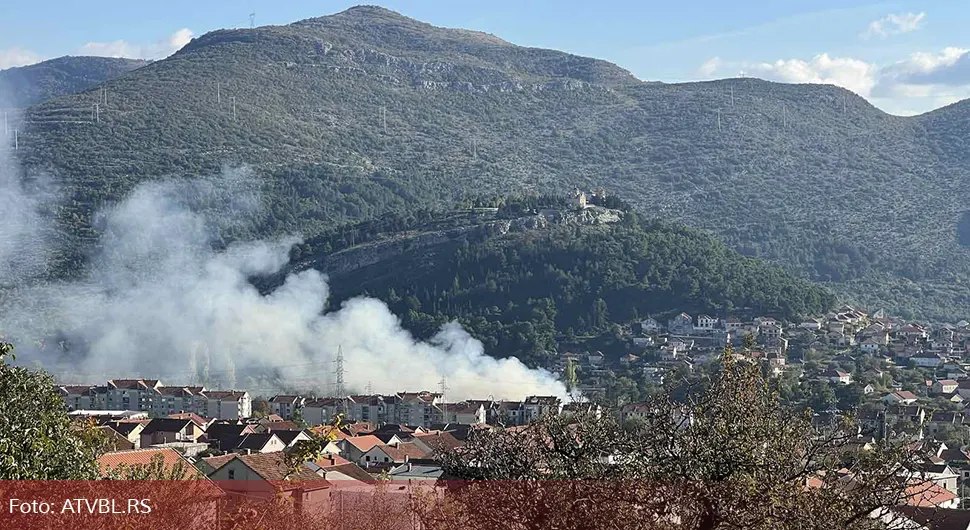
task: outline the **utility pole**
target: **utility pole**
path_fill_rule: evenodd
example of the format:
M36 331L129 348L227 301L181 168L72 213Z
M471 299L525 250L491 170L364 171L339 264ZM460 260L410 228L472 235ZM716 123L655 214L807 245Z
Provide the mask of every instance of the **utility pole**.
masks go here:
M95 104L94 108L95 112L96 122L98 124L100 124L100 108L99 104Z
M217 81L217 105L221 107L221 83Z
M19 130L17 129L15 129L15 150L19 150Z
M334 362L335 366L335 396L333 397L341 398L345 397L346 392L345 387L345 382L344 378L345 374L344 364L344 359L341 348L338 344L338 351Z
M235 121L237 117L236 110L236 99L234 95L232 98L232 116L234 121Z
M107 88L103 86L102 93L102 101L103 105L107 106L108 99L107 92Z
M442 423L449 423L446 410L447 408L447 403L445 397L446 392L448 389L446 382L446 379L443 375L439 383L442 399L442 410L443 414Z
M721 131L721 109L717 109L717 127L719 134Z

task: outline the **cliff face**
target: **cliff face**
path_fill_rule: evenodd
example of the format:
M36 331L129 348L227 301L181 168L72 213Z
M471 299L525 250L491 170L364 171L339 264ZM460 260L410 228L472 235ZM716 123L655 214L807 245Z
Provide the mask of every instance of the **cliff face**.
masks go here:
M374 265L390 257L410 252L418 261L419 267L421 262L435 259L434 247L455 244L465 241L500 237L510 233L545 230L558 226L591 226L620 222L623 211L593 206L582 210L568 210L544 209L529 215L509 219L499 218L495 210L468 217L469 224L445 229L413 230L343 250L329 255L323 264L322 271L333 277L349 274L360 268Z

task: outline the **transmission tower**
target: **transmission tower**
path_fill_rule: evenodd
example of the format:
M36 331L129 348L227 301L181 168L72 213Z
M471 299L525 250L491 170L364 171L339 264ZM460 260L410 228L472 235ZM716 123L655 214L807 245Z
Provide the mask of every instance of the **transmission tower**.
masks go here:
M442 423L448 423L447 410L447 403L445 397L446 393L448 389L446 379L443 375L439 382L439 386L441 394L442 404L442 412L443 414Z
M253 29L255 26L255 20L256 14L257 13L253 12L249 15L250 24L250 28Z
M334 361L335 365L335 397L340 398L345 397L346 392L345 389L345 383L344 376L345 378L344 359L340 345L338 349L337 355Z

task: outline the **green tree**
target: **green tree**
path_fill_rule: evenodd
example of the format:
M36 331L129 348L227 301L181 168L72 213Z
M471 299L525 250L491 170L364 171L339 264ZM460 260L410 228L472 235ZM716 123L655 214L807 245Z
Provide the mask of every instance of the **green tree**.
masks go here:
M85 441L85 426L73 424L67 413L63 400L56 390L54 379L48 374L13 366L7 363L7 357L13 358L13 346L7 343L0 342L0 431L0 480L49 480L94 479L98 477L98 471L94 455Z
M670 388L646 403L638 420L622 427L614 414L544 418L526 428L476 431L460 450L442 456L443 467L449 476L472 481L447 501L451 519L441 526L432 517L425 520L429 528L502 529L515 520L518 528L586 529L600 526L589 521L609 521L610 528L710 530L747 529L884 529L883 523L870 517L873 512L886 510L906 500L908 480L899 474L917 469L916 457L905 445L882 442L863 454L854 446L855 426L847 423L821 427L813 426L810 415L791 410L780 403L773 381L763 378L757 365L725 356L720 371L704 383L690 386L678 400Z

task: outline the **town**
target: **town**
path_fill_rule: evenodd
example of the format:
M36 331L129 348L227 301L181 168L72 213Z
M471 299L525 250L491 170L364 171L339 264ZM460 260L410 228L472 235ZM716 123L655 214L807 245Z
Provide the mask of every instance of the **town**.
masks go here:
M614 412L626 424L651 413L650 405L608 392L609 383L619 377L636 377L645 385L661 385L673 377L692 377L713 369L722 356L759 365L766 377L779 383L787 400L810 408L819 427L851 414L860 425L854 443L863 449L887 438L920 444L929 489L914 502L918 505L952 509L962 506L970 481L970 366L963 359L970 346L970 322L932 328L845 306L820 318L788 323L767 317L745 320L680 314L663 322L646 317L629 328L630 353L612 359L599 352L562 353L553 367L571 388L572 401L553 396L527 396L521 401L471 399L449 403L440 392L423 391L337 397L280 395L264 398L242 390L211 390L201 386L166 385L155 379L113 379L102 385L65 385L56 387L73 418L92 422L111 438L112 450L99 459L104 466L147 462L161 453L168 459L183 459L212 479L229 480L241 476L274 482L283 454L322 431L335 434L310 474L372 483L379 476L407 480L439 480L444 472L435 460L440 451L458 449L476 429L514 429L550 416L578 413L598 415Z

